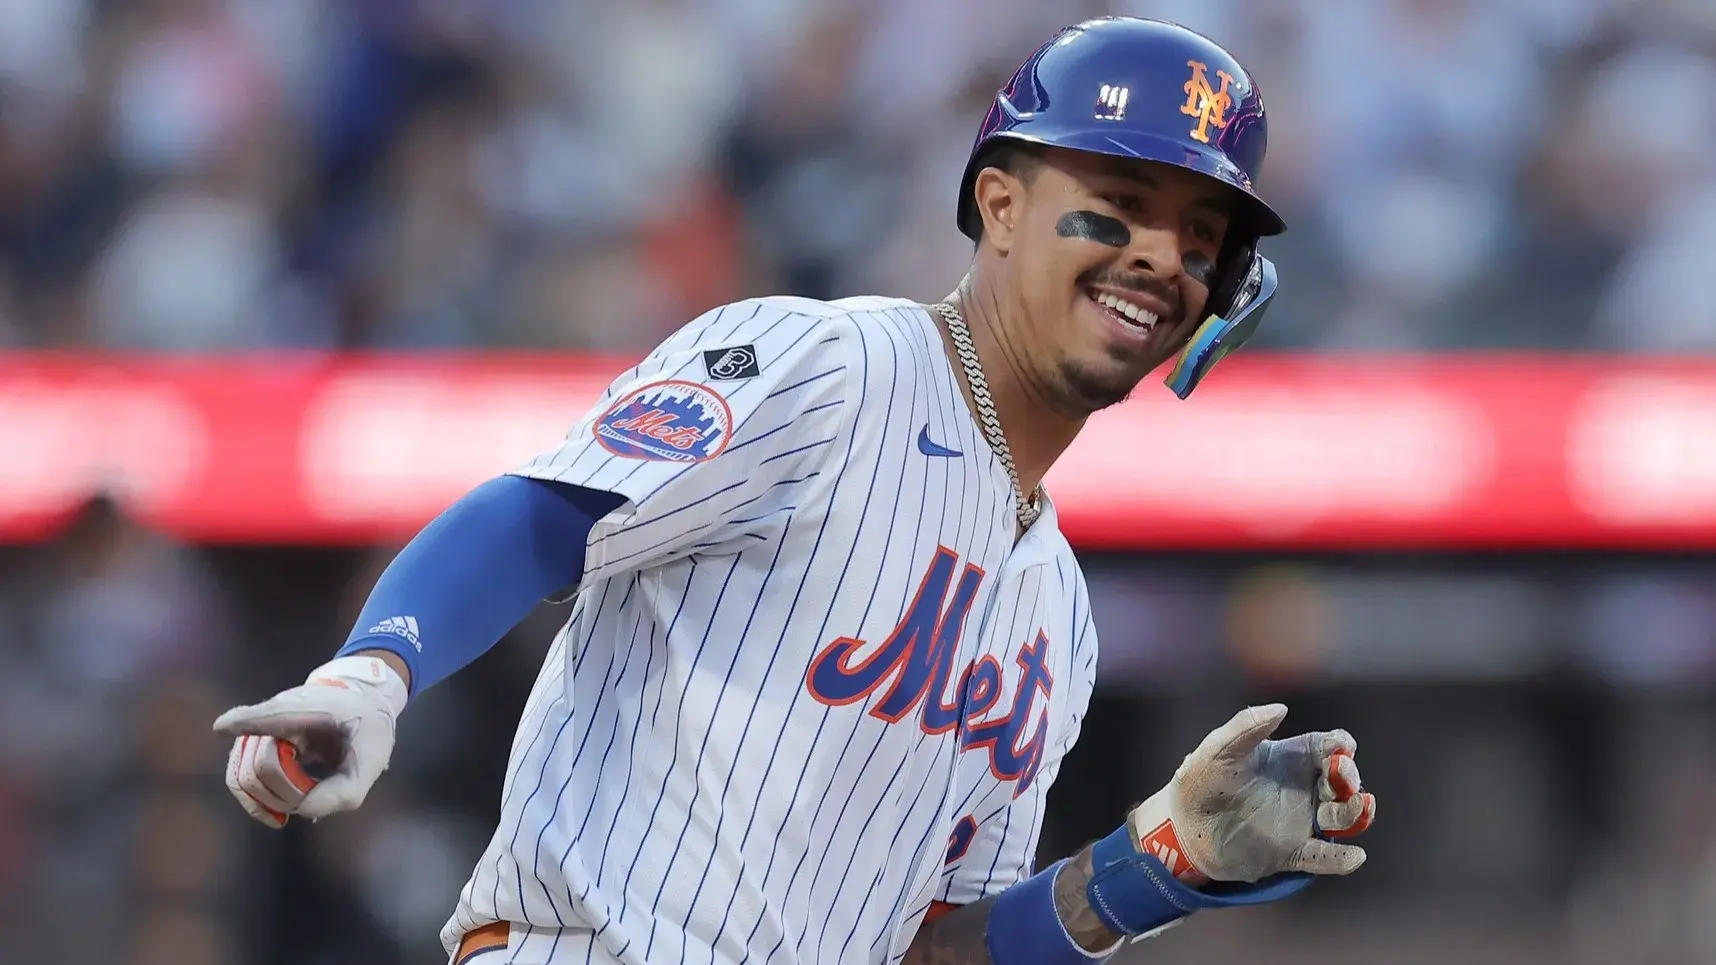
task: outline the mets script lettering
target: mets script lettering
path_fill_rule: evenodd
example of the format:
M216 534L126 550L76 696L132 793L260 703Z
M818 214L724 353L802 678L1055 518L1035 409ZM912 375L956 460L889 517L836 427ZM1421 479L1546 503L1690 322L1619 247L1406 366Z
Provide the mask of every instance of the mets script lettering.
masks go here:
M658 440L677 449L688 449L704 438L705 433L700 426L678 424L679 418L676 414L657 409L652 409L633 417L611 422L612 429L627 431Z
M1008 712L992 714L1000 700L1004 680L1000 662L988 655L964 666L949 696L963 626L985 571L967 562L954 585L958 556L954 551L939 547L909 606L887 639L868 656L855 660L865 641L850 637L837 638L815 657L806 673L806 687L814 698L827 705L841 706L867 699L887 684L887 689L868 713L893 724L916 712L922 731L935 735L957 729L962 751L987 751L991 773L1000 781L1015 781L1014 798L1027 791L1040 768L1049 727L1048 704L1054 681L1048 662L1049 639L1040 631L1015 657L1022 672ZM1040 710L1032 721L1033 706Z
M1221 87L1213 89L1207 77L1207 65L1197 61L1187 61L1194 74L1183 87L1188 99L1181 109L1181 113L1198 119L1197 126L1191 130L1190 136L1201 142L1208 143L1210 125L1220 129L1228 125L1226 114L1231 106L1229 86L1233 79L1231 75L1221 70L1216 71Z

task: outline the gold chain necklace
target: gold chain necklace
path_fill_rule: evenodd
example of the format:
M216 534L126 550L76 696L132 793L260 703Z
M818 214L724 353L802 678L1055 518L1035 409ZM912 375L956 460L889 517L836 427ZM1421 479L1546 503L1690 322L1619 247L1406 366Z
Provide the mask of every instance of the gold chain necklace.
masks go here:
M1041 486L1034 490L1029 499L1024 498L1020 481L1012 454L1003 432L969 329L959 309L946 301L931 306L946 321L949 333L961 362L977 411L979 424L1007 474L1018 497L1015 514L1021 526L1028 530L1041 514Z

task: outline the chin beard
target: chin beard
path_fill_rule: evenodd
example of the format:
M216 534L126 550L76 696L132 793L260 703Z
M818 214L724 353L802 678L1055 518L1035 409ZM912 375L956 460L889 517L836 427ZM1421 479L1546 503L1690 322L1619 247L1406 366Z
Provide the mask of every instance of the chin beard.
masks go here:
M1126 400L1143 377L1123 371L1110 375L1101 375L1080 366L1069 364L1063 367L1061 380L1070 405L1082 415L1088 415Z

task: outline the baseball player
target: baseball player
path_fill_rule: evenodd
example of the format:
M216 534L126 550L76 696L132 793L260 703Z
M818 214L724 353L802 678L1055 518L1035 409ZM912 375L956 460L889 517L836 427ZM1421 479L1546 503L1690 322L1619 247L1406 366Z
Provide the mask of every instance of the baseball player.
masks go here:
M930 307L897 298L759 298L719 307L692 321L616 380L554 450L475 489L422 530L381 576L345 646L302 685L220 717L215 729L234 738L226 783L250 815L273 827L357 808L388 763L397 720L412 697L476 658L545 598L574 600L523 710L501 796L500 821L441 936L453 963L965 963L1081 965L1204 909L1278 901L1323 875L1352 873L1366 854L1340 839L1363 830L1375 815L1344 730L1275 738L1285 706L1246 707L1213 730L1164 785L1097 842L1039 871L1034 864L1046 796L1087 712L1098 654L1087 587L1039 481L1091 413L1122 400L1145 375L1172 361L1167 385L1182 398L1254 330L1277 281L1256 243L1284 226L1252 188L1265 152L1265 111L1255 80L1219 45L1174 24L1104 18L1066 28L1031 55L993 102L960 185L957 226L977 244L970 272L946 300Z

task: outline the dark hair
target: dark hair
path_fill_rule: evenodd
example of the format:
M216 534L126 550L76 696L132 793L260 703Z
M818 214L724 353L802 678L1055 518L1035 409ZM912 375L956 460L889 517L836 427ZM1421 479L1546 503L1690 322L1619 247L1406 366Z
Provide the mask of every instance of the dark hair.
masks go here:
M997 140L977 158L977 170L987 167L994 167L1028 184L1035 178L1043 164L1046 150L1044 145L1007 138ZM974 228L977 243L981 243L984 226L974 204L971 213L976 222ZM970 190L975 190L975 182Z

